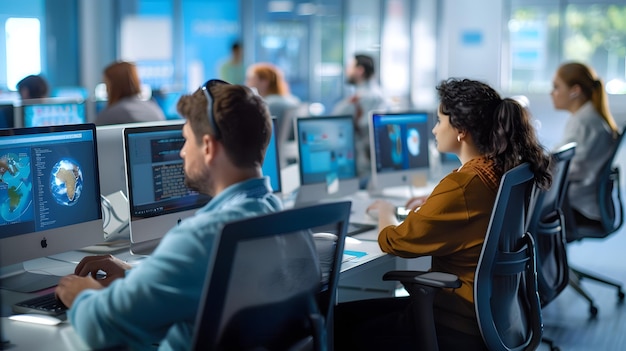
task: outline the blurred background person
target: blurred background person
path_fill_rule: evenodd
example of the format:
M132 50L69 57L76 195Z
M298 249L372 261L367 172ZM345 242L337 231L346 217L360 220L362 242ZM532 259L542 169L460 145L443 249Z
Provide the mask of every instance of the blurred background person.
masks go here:
M153 100L142 100L140 96L141 90L141 85L136 66L129 62L119 61L111 64L105 68L103 77L107 93L107 107L99 113L95 122L96 125L103 125L166 120L165 116L161 108Z
M40 75L29 75L24 78L17 83L17 89L22 100L30 99L34 99L45 98L49 96L49 86L46 80Z
M374 78L375 72L374 59L370 56L362 54L355 54L353 58L346 68L346 82L350 85L354 86L354 93L340 101L334 107L332 113L335 115L352 115L354 120L357 170L358 174L361 179L361 188L365 186L371 172L371 165L368 116L371 111L381 111L387 109L387 105L379 86Z
M286 159L295 152L293 147L286 145L295 139L294 134L293 119L296 117L297 111L300 106L300 99L290 93L289 86L285 79L281 70L271 63L258 63L252 65L247 69L246 78L246 85L256 90L261 97L266 101L271 116L276 118L277 122L277 135L276 139L279 147L283 166L287 163Z
M223 80L232 84L244 84L245 80L246 71L243 62L243 50L242 46L240 42L234 42L231 47L231 54L229 58L224 62L220 65L218 74L219 78Z
M584 64L576 62L561 64L554 77L551 96L555 109L568 111L572 113L566 123L563 137L558 146L573 142L577 143L575 154L570 163L568 197L565 201L571 209L571 214L577 224L589 224L600 221L600 213L597 189L599 172L603 165L609 161L610 151L615 147L615 143L619 133L617 125L609 109L607 95L604 90L604 84L592 68ZM575 235L568 229L568 235Z

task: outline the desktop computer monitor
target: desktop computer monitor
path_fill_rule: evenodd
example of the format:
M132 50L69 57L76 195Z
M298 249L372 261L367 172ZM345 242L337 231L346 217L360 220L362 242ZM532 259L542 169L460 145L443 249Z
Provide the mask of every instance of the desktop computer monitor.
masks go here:
M359 184L356 168L354 126L352 116L320 116L300 117L296 119L296 128L299 156L300 186L296 199L296 205L321 201L326 199L343 197L357 192Z
M150 126L184 124L185 120L154 121L96 126L97 139L101 194L105 196L120 191L127 195L127 190L124 160L123 132L125 128L147 127Z
M25 272L22 262L82 248L103 241L101 205L95 127L92 123L74 125L9 129L0 129L0 265L2 269L1 286L9 289L28 292L56 285L59 277Z
M183 167L183 162L179 154L184 142L182 134L182 124L135 127L124 128L124 142L125 170L130 213L130 228L131 252L135 254L148 254L153 250L167 231L183 219L192 215L200 207L204 205L209 201L210 197L188 189L184 183L185 177Z
M85 100L78 98L48 98L23 100L19 106L21 127L33 127L57 125L79 124L86 123L86 111Z
M430 129L429 116L428 112L413 111L413 112L381 113L375 112L370 114L370 140L372 173L369 188L373 190L380 190L385 188L406 185L425 184L428 178L429 168L429 153L428 144Z
M0 102L0 129L13 128L15 127L14 106L12 102Z
M270 180L270 184L274 193L281 193L281 172L279 160L278 147L276 140L277 122L275 118L272 118L272 133L266 152L263 165L262 166L262 171L263 175L268 176Z

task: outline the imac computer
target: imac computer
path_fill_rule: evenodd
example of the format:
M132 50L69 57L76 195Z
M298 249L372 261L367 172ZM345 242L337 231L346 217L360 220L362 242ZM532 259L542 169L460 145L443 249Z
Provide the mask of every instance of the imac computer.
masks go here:
M429 119L431 115L427 112L414 111L416 112L382 113L374 112L370 114L370 143L372 172L369 187L372 192L379 192L386 188L402 186L425 185L429 174L429 141L430 126Z
M154 121L97 126L96 129L98 149L98 158L100 167L100 180L101 194L105 196L120 191L127 195L127 190L124 160L123 132L125 128L130 128L154 126L183 124L185 120L177 120Z
M57 285L59 276L27 272L22 263L34 259L83 248L103 241L101 207L96 137L96 127L92 124L9 129L0 129L0 265L2 269L0 284L3 288L24 292L30 292Z
M15 128L14 106L12 102L0 102L0 129Z
M322 116L300 117L296 119L296 129L299 154L300 186L295 201L295 206L336 198L345 197L358 191L359 184L356 169L354 127L352 116Z
M69 97L65 98L60 97L58 98L48 98L23 100L18 107L20 114L19 121L23 127L33 127L57 125L79 124L86 123L86 111L85 100L78 98L73 98Z
M274 193L277 194L281 193L282 190L281 185L281 172L279 160L278 147L276 140L277 122L275 118L272 118L272 133L266 152L263 165L262 166L262 172L264 176L268 176L270 180L270 184Z
M179 154L184 142L182 134L182 124L136 127L129 127L124 129L124 142L125 170L130 213L130 229L131 253L141 255L150 253L158 244L167 231L178 224L181 220L192 215L200 207L204 205L209 201L210 197L188 189L183 182L185 178L182 159Z

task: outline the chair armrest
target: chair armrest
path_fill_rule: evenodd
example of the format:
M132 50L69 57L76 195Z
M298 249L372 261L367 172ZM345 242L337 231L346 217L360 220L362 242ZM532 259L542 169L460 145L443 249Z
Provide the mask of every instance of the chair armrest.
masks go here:
M399 281L404 284L418 284L436 288L458 288L461 286L461 282L456 275L440 272L407 271L391 271L383 274L383 280L388 281L393 281L391 280Z

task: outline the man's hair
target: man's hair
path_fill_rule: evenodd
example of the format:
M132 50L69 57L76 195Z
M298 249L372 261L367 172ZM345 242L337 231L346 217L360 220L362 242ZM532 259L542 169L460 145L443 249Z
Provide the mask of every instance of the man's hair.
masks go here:
M354 56L356 61L356 66L360 66L363 67L364 71L364 79L369 80L373 75L375 73L374 62L373 58L371 56L362 54L357 54Z
M240 85L218 84L210 87L213 98L213 110L215 121L221 133L219 140L224 146L226 153L235 166L242 168L261 167L270 138L272 130L270 113L264 100L247 87ZM210 124L208 120L207 107L208 102L201 87L190 95L185 95L180 98L177 105L178 112L186 118L191 127L198 142L202 140L204 135L214 135Z
M42 76L38 75L29 75L24 78L17 83L17 88L18 92L23 90L27 90L29 95L28 96L29 99L44 98L48 96L49 90L48 84Z

